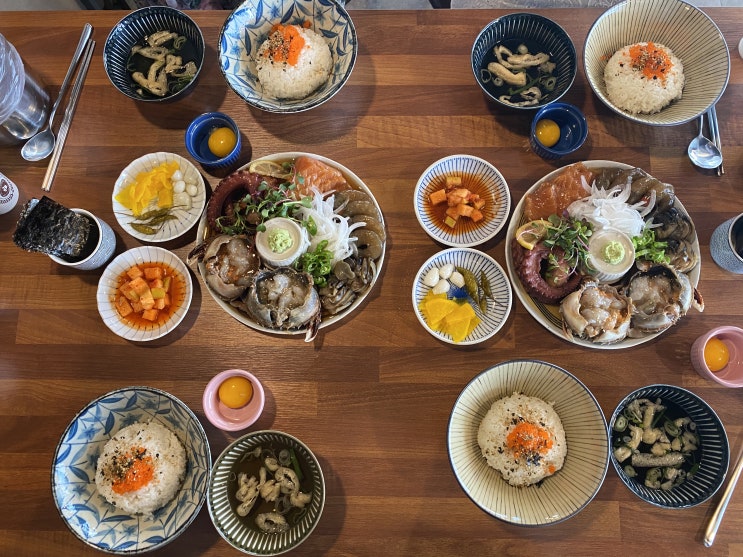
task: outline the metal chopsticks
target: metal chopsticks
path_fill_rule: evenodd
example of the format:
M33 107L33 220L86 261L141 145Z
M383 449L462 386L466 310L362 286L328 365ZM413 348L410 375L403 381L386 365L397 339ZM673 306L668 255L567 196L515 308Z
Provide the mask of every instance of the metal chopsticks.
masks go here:
M710 131L713 141L720 151L722 151L719 129L718 118L717 120L716 109L713 104L708 111L708 116ZM720 176L724 174L724 167L722 163L716 170L717 175Z
M93 51L95 46L95 41L88 39L83 56L70 96L58 134L54 149L42 185L42 191L50 191L58 166L61 155L76 107L87 73L91 60Z

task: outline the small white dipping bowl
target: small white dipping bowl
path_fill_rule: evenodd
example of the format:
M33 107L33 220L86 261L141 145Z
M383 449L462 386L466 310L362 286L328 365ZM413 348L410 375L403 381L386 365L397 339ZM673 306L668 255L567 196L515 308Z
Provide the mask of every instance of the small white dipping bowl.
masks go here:
M310 244L306 230L295 221L284 217L278 217L269 220L264 223L266 230L258 232L255 240L258 253L265 264L275 267L282 267L289 266L306 251ZM291 245L278 254L270 246L272 235L281 230L285 231L291 238Z

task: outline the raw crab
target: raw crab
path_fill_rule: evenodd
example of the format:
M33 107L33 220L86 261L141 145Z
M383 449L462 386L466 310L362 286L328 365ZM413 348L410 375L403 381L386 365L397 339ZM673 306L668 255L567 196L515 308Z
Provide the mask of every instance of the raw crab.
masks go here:
M274 329L293 329L307 327L306 341L311 341L315 336L319 327L321 315L320 298L315 287L311 274L297 271L290 267L281 267L273 270L263 270L254 277L252 285L243 296L245 306L250 315L263 326Z
M609 344L621 341L627 336L631 321L633 304L631 300L612 286L590 280L583 283L579 289L566 296L560 304L560 312L563 318L563 329L566 335L570 340L574 336L601 344Z
M632 327L631 336L639 336L660 332L675 324L692 306L699 311L703 311L704 303L701 296L692 285L687 275L665 265L656 265L648 269L639 271L630 278L627 288L627 294L635 306L635 312L632 319Z

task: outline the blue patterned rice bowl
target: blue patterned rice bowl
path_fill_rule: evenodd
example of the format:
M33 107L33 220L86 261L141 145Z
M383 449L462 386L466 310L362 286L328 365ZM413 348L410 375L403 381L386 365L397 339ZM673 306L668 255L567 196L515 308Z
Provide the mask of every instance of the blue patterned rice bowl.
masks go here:
M166 392L148 387L128 387L110 392L94 400L79 412L66 429L56 449L52 469L52 492L58 512L74 535L89 546L107 553L125 555L139 554L161 548L183 533L196 517L206 498L211 461L208 439L197 417L183 402ZM96 489L95 478L97 460L109 439L125 426L152 420L158 422L176 434L186 450L187 463L184 481L176 496L151 516L126 514L109 503Z
M357 38L355 28L347 11L333 0L246 0L229 15L222 28L219 39L219 57L222 74L233 91L253 107L269 112L292 113L308 110L322 104L334 96L344 85L350 76L355 64L357 53ZM279 99L265 93L258 78L255 58L260 47L268 37L272 27L277 23L301 25L305 22L329 44L332 60L332 66L329 79L315 91L300 99Z

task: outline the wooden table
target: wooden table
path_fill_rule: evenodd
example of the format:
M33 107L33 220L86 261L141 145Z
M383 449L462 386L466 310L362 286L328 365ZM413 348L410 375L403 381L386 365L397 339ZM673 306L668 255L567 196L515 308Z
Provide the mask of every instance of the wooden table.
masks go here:
M90 400L121 386L148 385L169 391L187 403L203 420L215 458L237 435L216 430L204 418L200 398L207 381L221 369L248 368L263 381L268 393L265 413L253 429L280 429L298 436L317 454L325 471L328 497L320 525L294 555L651 555L743 555L743 495L734 496L714 547L704 550L700 537L719 497L689 510L666 511L644 504L626 489L611 466L596 498L578 516L552 527L533 529L504 524L481 511L464 494L451 471L446 450L447 421L457 395L471 378L494 363L514 358L541 358L571 371L589 386L608 416L625 393L648 383L670 383L691 389L712 404L727 428L733 459L743 444L741 393L704 380L692 370L689 352L694 338L716 325L743 323L742 278L719 269L709 255L709 240L715 226L743 210L743 62L735 50L743 25L743 8L706 9L722 30L731 49L732 69L728 89L718 105L726 170L724 177L693 168L686 156L686 145L697 131L696 122L669 128L642 127L614 115L592 94L581 69L565 100L583 107L589 121L590 137L575 157L548 164L528 150L529 117L490 106L475 83L468 60L474 38L485 24L505 11L352 11L360 45L357 65L346 87L331 101L309 112L284 116L253 111L226 86L217 63L216 43L226 12L190 13L201 27L209 49L197 89L181 101L164 105L136 104L114 90L102 68L102 45L123 12L2 12L0 30L54 90L59 87L84 21L95 25L96 52L50 197L67 206L87 208L113 225L118 239L117 253L141 244L117 226L109 198L118 173L132 160L148 152L167 150L187 156L183 131L195 114L220 109L235 118L248 141L248 157L293 150L313 152L335 159L355 171L375 193L387 220L390 240L384 272L363 310L338 326L322 331L314 343L256 332L224 314L199 283L187 318L174 334L146 345L129 343L109 332L97 314L95 294L100 271L76 273L53 263L45 256L23 252L10 241L18 210L0 220L0 555L99 555L74 537L58 516L50 491L50 470L55 446L72 417ZM420 265L440 248L420 229L413 212L412 194L417 177L433 160L454 153L471 153L493 162L506 177L515 203L538 178L561 165L583 159L606 159L636 164L673 185L696 223L702 250L701 290L707 305L703 314L693 312L663 336L631 350L593 351L570 344L541 328L517 300L505 327L491 341L462 349L436 341L418 323L411 307L411 284ZM236 555L213 529L205 505L194 525L158 555ZM0 148L0 169L21 187L23 199L38 197L47 162L26 163L14 147ZM587 31L601 9L556 9L540 11L565 27L580 54ZM504 235L482 247L504 266ZM195 241L195 232L170 247L183 258Z

